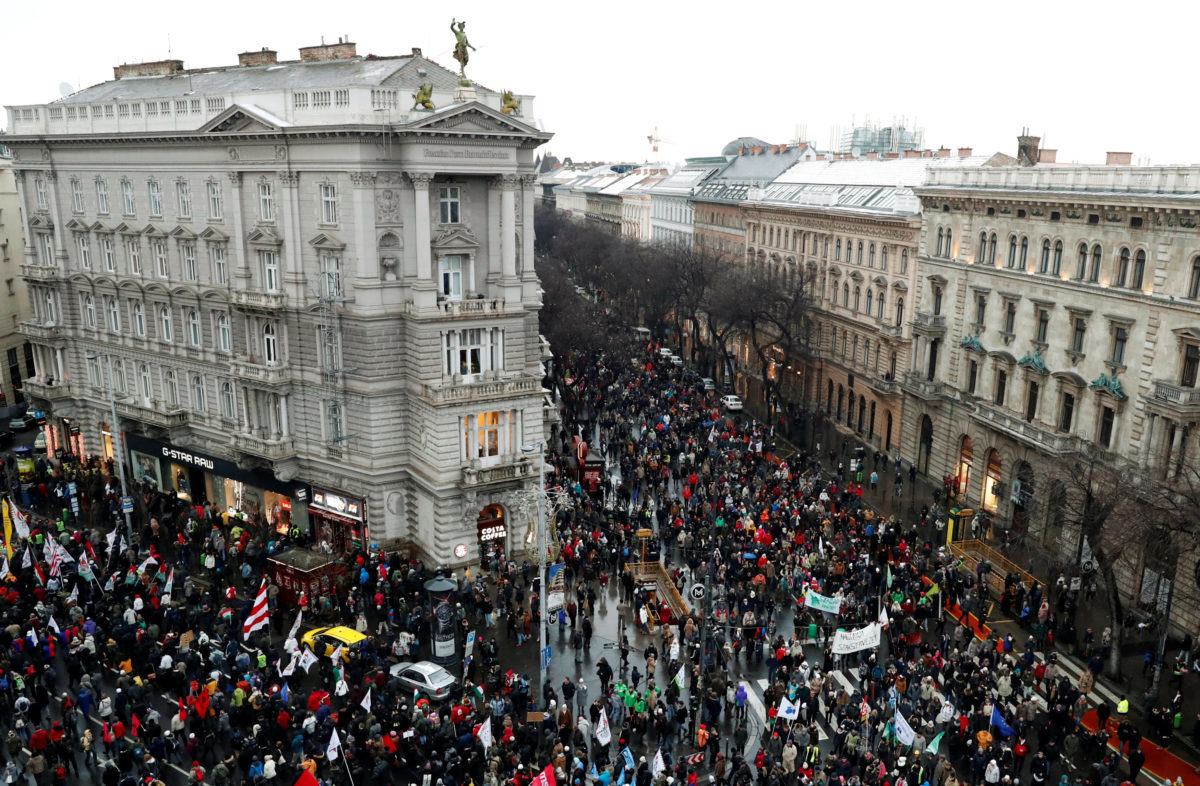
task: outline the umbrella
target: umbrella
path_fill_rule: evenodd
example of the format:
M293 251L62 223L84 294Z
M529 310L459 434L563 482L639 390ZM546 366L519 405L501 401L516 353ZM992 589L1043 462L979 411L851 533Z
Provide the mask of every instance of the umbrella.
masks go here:
M747 552L743 554L743 559L750 560L757 560L757 555L752 552Z

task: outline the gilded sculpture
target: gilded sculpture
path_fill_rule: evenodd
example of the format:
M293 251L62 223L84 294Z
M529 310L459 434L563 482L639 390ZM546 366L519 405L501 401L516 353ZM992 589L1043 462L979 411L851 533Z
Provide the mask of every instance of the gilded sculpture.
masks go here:
M436 108L432 100L432 94L433 88L432 84L424 84L419 86L417 92L412 94L414 101L413 109L420 108L431 111Z
M521 111L521 101L515 98L513 92L509 90L502 91L502 112L507 115L520 115Z

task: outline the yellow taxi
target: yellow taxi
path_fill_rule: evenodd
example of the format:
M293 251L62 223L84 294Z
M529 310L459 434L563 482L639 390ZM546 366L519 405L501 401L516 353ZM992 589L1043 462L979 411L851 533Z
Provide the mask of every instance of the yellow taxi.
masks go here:
M368 637L350 627L342 626L316 628L305 633L302 638L302 644L308 647L317 657L330 657L340 645L343 650L342 655L343 661L349 661L352 652L357 652L356 646Z

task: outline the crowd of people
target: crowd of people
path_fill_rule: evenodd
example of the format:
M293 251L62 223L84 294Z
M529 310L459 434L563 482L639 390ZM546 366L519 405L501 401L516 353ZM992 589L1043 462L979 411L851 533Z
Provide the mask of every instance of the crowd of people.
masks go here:
M50 501L67 481L81 488L82 515L29 516L15 506L0 606L0 715L8 782L68 783L85 770L106 786L182 781L217 783L392 783L424 786L683 785L711 776L717 785L938 786L1064 782L1112 786L1138 777L1140 740L1130 724L1121 737L1124 759L1080 724L1091 685L1036 657L1037 639L979 638L941 607L980 605L988 599L988 577L964 572L938 547L934 517L884 518L862 503L862 467L847 466L827 477L819 455L778 456L771 427L721 410L715 394L648 344L631 340L626 349L563 352L553 380L563 400L562 422L549 452L554 552L563 566L564 608L550 616L531 562L491 550L477 566L454 573L459 652L470 634L478 643L451 698L440 702L405 685L391 665L429 654L429 598L421 587L437 571L414 555L373 549L353 554L346 591L301 608L272 608L269 626L243 641L243 626L258 599L268 554L307 545L299 533L280 538L256 521L237 522L144 488L132 533L124 530L112 465L42 462L33 486ZM582 674L538 684L510 656L545 624L559 627ZM317 613L371 634L356 646L313 658L298 639ZM667 577L681 589L699 582L709 588L704 601L687 609L638 577L647 528ZM596 494L580 484L572 438L596 441L611 470ZM624 622L613 647L596 657L593 622L612 603ZM1042 606L1042 588L1016 586L1007 601ZM765 668L767 686L760 697L742 674ZM842 646L864 630L868 646Z

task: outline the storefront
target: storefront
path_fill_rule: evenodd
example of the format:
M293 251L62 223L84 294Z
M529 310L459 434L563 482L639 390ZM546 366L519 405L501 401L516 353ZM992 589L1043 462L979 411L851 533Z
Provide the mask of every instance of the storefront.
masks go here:
M477 521L477 531L479 550L481 561L486 557L494 557L504 553L506 548L508 533L508 523L505 517L504 508L498 504L492 504L482 508Z
M308 504L308 512L318 543L327 543L334 554L349 554L359 550L364 551L370 546L365 500L313 486L311 498Z
M263 519L273 533L284 535L291 529L293 503L307 500L308 488L302 484L281 482L267 471L242 469L235 463L157 440L126 434L125 439L129 447L131 472L137 483L145 482L159 490L171 493L197 507L212 501L227 519Z

